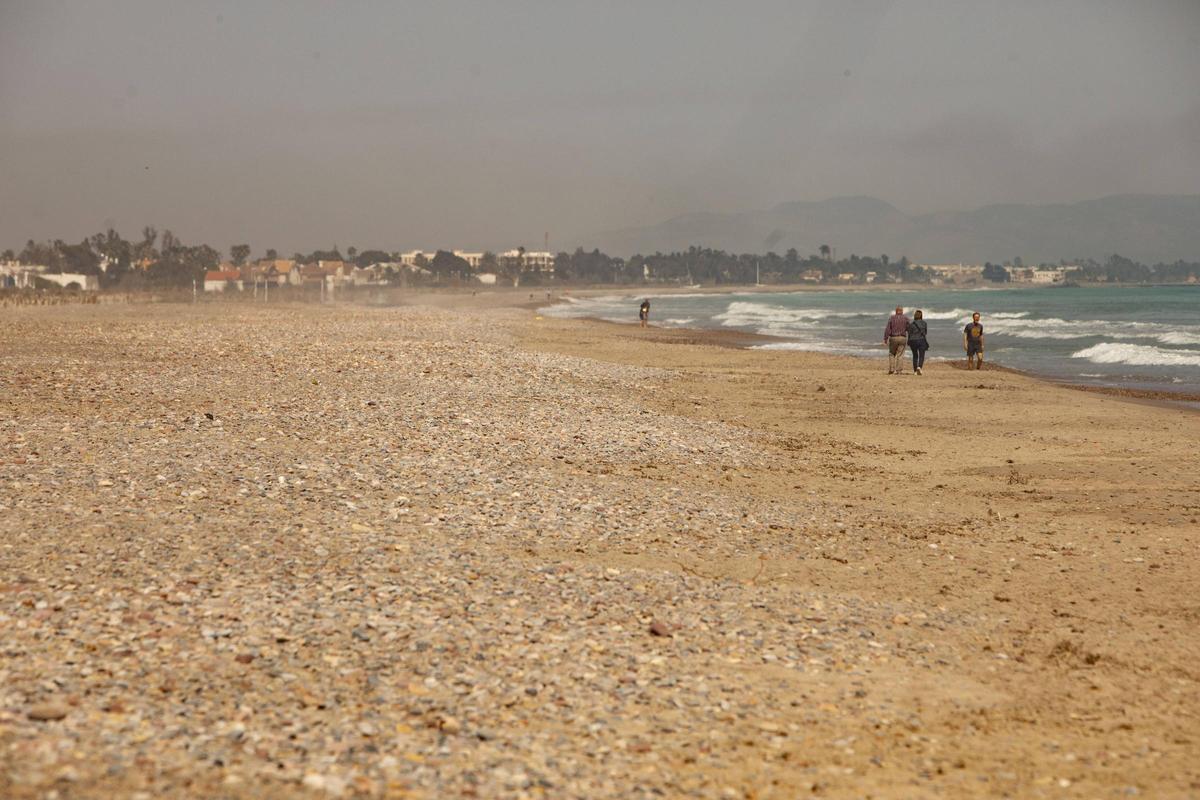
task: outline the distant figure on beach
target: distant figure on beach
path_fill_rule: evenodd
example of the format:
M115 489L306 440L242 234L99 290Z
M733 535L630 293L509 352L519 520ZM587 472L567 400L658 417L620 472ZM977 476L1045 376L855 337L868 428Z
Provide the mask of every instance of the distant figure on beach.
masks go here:
M650 304L648 299L644 299L640 307L639 318L641 327L646 327L648 321L650 310Z
M981 369L984 355L984 340L983 327L980 323L980 312L975 312L972 316L972 321L965 326L963 334L963 347L967 354L967 369Z
M909 325L907 331L908 346L911 351L914 375L922 375L925 354L929 346L927 340L927 323L923 318L923 311L918 309L914 313L913 320Z
M888 320L884 333L884 344L889 348L889 367L888 374L902 374L903 355L907 344L907 336L909 324L908 318L904 315L902 306L897 306L894 313Z

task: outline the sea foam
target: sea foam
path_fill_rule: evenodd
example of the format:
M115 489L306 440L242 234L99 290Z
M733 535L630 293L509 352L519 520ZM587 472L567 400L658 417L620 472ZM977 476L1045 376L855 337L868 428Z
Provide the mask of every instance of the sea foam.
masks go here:
M1103 342L1071 354L1073 358L1082 358L1098 364L1124 364L1138 366L1200 366L1200 350L1174 350L1147 345L1113 342Z
M745 301L732 301L725 311L712 317L726 327L756 327L763 334L778 334L793 330L811 329L824 320L839 318L848 319L872 316L872 312L856 310L845 310L802 308L791 308L773 304Z

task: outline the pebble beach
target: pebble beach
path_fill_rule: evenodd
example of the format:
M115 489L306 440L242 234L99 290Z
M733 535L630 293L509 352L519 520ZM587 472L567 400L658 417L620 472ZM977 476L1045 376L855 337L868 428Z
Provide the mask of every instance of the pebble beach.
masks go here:
M273 306L224 303L15 307L0 314L0 797L315 797L421 798L1188 797L1200 793L1200 671L1197 667L1200 417L1195 412L1088 394L1003 371L969 372L937 364L923 376L885 376L874 362L822 354L734 349L717 336L545 317L528 308Z

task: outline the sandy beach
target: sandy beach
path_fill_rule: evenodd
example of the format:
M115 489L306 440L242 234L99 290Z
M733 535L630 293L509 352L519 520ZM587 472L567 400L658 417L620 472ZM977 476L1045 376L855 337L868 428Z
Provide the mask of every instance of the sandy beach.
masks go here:
M1200 414L1061 387L1003 370L969 372L933 363L923 376L886 376L881 362L800 352L743 350L702 333L553 319L492 300L449 296L417 306L94 305L4 309L0 351L0 797L409 797L414 798L1193 797L1200 793L1200 658L1197 543L1200 538Z

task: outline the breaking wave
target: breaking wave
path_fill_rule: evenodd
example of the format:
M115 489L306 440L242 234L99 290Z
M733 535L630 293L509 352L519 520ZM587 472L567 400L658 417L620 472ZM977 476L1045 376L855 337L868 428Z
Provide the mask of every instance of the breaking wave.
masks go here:
M735 301L730 303L725 311L712 317L724 327L754 328L758 333L766 335L786 335L816 328L825 320L836 318L853 318L870 316L869 312L805 308L788 308L780 305L743 301Z
M969 316L972 312L970 309L956 308L949 311L922 310L923 319L928 320L954 320L966 316L969 320Z
M886 354L887 350L882 347L871 349L852 346L813 342L774 342L753 346L749 349L760 350L775 350L812 352L865 357L878 357Z
M1200 345L1200 331L1190 327L1184 330L1161 323L1105 320L1066 320L1059 318L1036 319L991 317L983 322L986 332L1022 339L1043 339L1064 340L1090 338L1123 339L1153 339L1163 344L1176 345ZM963 324L970 320L962 319Z
M1103 342L1073 353L1071 357L1085 359L1097 364L1124 364L1138 366L1200 366L1200 350L1174 350L1148 345L1112 342Z
M1200 333L1177 332L1179 331L1156 335L1156 339L1164 344L1181 345L1200 345Z

